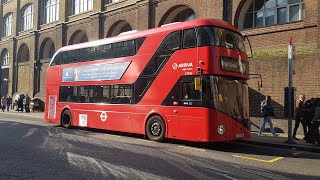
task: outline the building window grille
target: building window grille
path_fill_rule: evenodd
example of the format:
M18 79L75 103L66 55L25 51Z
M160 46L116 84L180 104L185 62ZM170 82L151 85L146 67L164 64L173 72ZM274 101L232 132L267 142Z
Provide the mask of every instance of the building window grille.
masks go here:
M73 0L73 13L74 15L77 14L85 12L93 9L93 0Z
M4 36L11 36L12 34L12 13L9 14L4 17Z
M22 14L22 31L28 30L32 28L33 26L33 6L32 4L27 6L23 9Z
M253 0L247 11L245 15L243 27L245 29L249 28L260 27L278 24L282 24L287 23L300 21L305 18L305 0Z
M45 17L45 23L49 23L59 20L59 0L46 0L44 5L45 9L44 15Z

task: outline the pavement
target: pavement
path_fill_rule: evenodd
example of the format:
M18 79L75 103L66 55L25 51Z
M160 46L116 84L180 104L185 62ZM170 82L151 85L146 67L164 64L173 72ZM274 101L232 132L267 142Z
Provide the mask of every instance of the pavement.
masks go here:
M300 134L297 134L297 138L300 140L288 141L288 134L286 133L278 133L279 136L274 137L271 133L265 133L264 132L265 136L259 136L257 135L258 131L252 131L251 134L251 138L243 140L239 142L250 144L258 145L263 146L267 146L279 148L290 149L300 151L306 151L311 152L320 153L320 145L306 143L303 139L304 136ZM39 121L44 121L44 112L33 112L27 113L23 112L11 111L9 112L0 112L0 117L13 118L20 118Z

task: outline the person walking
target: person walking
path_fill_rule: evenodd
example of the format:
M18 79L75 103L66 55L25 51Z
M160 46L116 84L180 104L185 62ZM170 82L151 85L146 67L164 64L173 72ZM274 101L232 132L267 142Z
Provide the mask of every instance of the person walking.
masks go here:
M19 111L23 112L23 97L24 96L20 95L18 101L17 102L18 108L18 112L21 112Z
M296 103L296 110L295 121L295 125L292 138L294 140L298 140L300 139L296 138L296 134L300 124L301 123L303 127L304 135L304 139L307 139L307 127L305 123L304 122L303 116L304 111L303 110L306 98L304 94L300 94L302 95L299 95L299 99Z
M263 121L260 128L258 135L260 136L264 136L263 131L265 130L265 126L267 122L269 123L271 132L272 132L273 136L278 136L278 134L276 134L274 129L273 126L272 119L271 119L274 115L274 110L271 104L271 96L266 96L266 98L265 100L261 102L261 114L263 118Z
M1 108L3 112L4 112L4 111L6 107L7 101L7 97L5 96L4 95L1 99Z
M307 143L309 141L311 125L311 122L314 117L315 113L315 108L316 108L315 104L315 100L316 99L312 98L309 100L305 101L303 109L303 122L307 128L307 134L306 134L304 139Z
M316 108L315 106L315 114L310 124L310 128L308 132L309 136L308 139L308 143L316 144L315 143L317 142L319 146L320 144L320 135L319 131L320 121L320 104L319 101Z
M12 99L9 95L7 98L7 112L9 112L10 107L12 103Z
M28 95L26 95L25 100L25 112L28 113L30 112L30 108L29 107L31 99Z

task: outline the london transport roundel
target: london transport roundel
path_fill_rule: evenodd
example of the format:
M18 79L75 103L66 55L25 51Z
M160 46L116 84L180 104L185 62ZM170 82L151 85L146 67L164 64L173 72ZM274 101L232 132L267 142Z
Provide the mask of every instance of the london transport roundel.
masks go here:
M106 112L101 112L100 117L101 121L103 121L103 122L107 120L108 117Z

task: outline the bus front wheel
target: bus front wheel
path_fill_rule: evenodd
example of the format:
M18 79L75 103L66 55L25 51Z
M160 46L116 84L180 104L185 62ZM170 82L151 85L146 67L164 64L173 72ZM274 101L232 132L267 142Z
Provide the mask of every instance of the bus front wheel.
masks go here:
M161 116L156 115L151 117L150 117L147 122L146 127L146 134L149 140L160 142L162 142L164 140L166 131L166 127L164 121L161 117Z
M62 115L61 118L61 123L62 127L67 128L71 128L72 121L71 112L69 110L65 110Z

